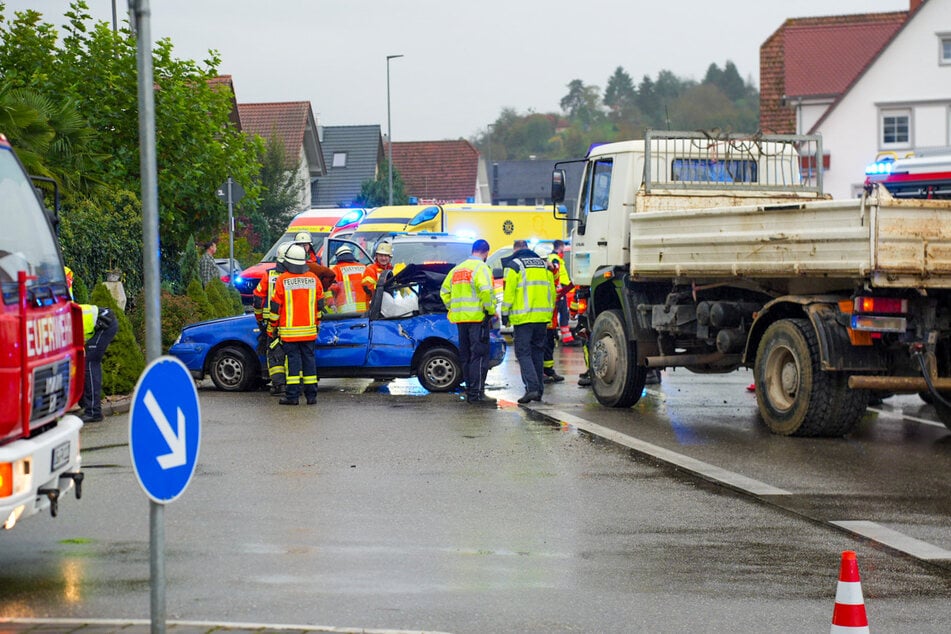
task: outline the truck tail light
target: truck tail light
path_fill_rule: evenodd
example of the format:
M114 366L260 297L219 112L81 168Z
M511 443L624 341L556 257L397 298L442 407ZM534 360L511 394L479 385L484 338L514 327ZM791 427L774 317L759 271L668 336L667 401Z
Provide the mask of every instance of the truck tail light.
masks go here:
M0 498L10 497L13 493L13 467L12 463L6 462L4 463L0 463Z
M903 299L876 297L855 297L853 305L853 312L858 313L891 314L903 314L908 312L908 299Z
M859 296L852 301L850 326L853 330L874 333L892 332L897 333L905 332L907 328L907 320L903 315L908 312L908 300L896 298Z

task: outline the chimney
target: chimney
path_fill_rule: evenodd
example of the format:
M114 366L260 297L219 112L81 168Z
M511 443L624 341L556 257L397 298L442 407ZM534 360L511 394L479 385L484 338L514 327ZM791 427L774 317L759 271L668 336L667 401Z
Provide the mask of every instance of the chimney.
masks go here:
M920 5L925 1L923 0L909 0L909 12L912 13L918 9Z

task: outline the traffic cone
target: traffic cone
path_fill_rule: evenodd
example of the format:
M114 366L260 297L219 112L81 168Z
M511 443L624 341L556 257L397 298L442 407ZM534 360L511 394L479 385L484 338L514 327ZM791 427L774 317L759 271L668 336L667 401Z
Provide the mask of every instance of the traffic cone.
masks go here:
M869 629L861 586L855 551L843 551L842 556L830 634L869 634Z

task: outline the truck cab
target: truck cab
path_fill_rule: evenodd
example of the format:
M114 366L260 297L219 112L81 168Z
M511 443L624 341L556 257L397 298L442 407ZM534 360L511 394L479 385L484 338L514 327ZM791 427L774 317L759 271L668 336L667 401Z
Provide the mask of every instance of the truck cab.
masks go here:
M0 213L4 229L0 234L0 352L0 525L9 530L21 520L48 508L55 517L62 494L75 486L78 498L82 481L79 434L82 424L78 417L65 413L79 401L83 386L84 342L81 308L70 299L63 263L49 215L7 140L0 134Z

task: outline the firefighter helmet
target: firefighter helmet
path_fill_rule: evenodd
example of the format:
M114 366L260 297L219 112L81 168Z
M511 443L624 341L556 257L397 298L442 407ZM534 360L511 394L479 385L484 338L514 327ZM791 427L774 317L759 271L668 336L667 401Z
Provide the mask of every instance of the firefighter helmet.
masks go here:
M387 241L383 241L376 245L374 255L387 255L392 256L393 252L391 243Z
M342 245L335 251L335 256L339 258L342 254L351 254L352 256L352 251L350 247L346 245Z
M278 246L276 254L276 261L279 263L284 263L288 249L295 243L292 242L284 242Z
M295 243L290 245L286 252L284 260L285 266L290 273L303 273L307 270L306 261L307 255L304 247L299 244Z
M301 231L296 234L294 241L297 244L307 244L312 245L312 238L310 232L306 231Z

